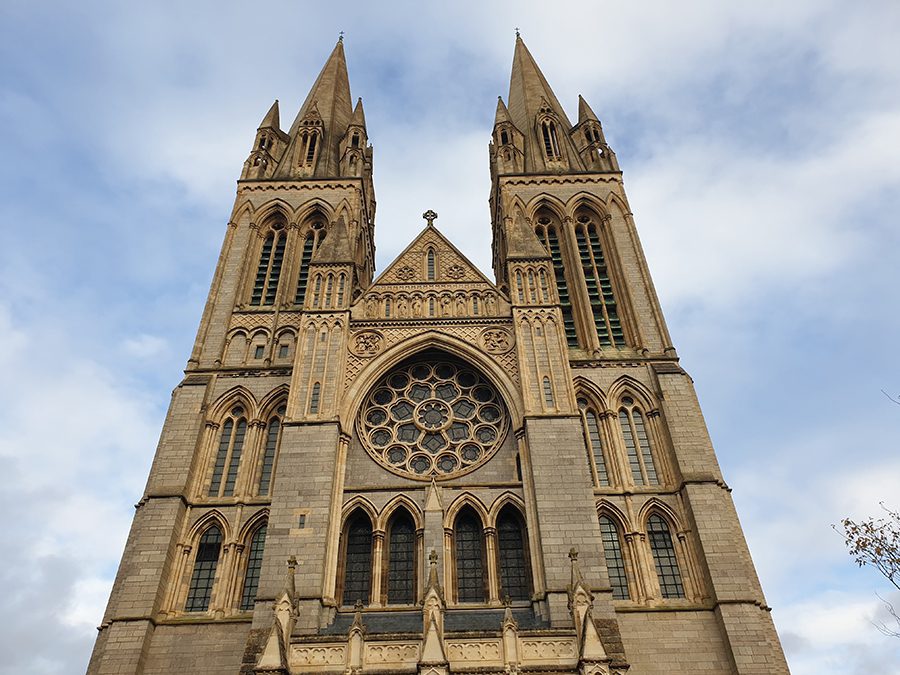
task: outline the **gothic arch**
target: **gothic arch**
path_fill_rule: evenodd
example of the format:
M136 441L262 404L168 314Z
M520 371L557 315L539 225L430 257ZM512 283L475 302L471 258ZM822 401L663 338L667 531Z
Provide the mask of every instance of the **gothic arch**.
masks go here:
M246 358L247 348L249 344L249 337L246 330L242 329L235 329L227 335L223 351L222 364L227 367L239 366L245 364ZM243 340L243 346L239 345L235 340Z
M194 545L201 535L213 525L219 528L222 534L222 544L223 546L232 541L233 536L232 529L226 516L218 509L212 509L199 517L191 527L187 536L187 541Z
M623 375L616 379L609 388L608 395L608 402L611 407L618 408L623 397L630 395L638 401L646 414L658 408L655 396L651 393L647 387L629 375Z
M280 405L286 404L289 391L289 387L286 383L277 387L264 396L258 405L258 418L265 421L275 412Z
M432 348L445 351L478 369L499 391L510 413L513 431L521 427L524 413L519 390L501 366L474 346L456 337L433 331L428 331L394 345L375 358L362 369L342 398L339 414L342 430L346 433L352 433L355 418L369 390L396 365L416 354Z
M491 527L496 527L497 519L504 507L508 506L512 506L517 509L523 522L525 522L525 502L517 495L509 491L506 491L496 498L489 508L488 519L485 524Z
M321 216L325 222L326 226L330 226L335 220L335 209L327 202L320 198L312 198L297 208L296 213L296 222L302 225L313 219L317 215Z
M608 517L616 523L621 528L621 532L624 534L632 531L628 518L617 506L605 499L601 499L596 504L596 509L598 518L602 516Z
M281 218L286 229L291 221L292 207L286 202L279 198L274 198L254 210L251 216L253 222L259 227L261 232L272 222L277 218Z
M566 207L567 215L573 218L578 210L582 208L586 209L595 213L601 224L605 219L605 217L610 215L608 208L605 202L594 195L584 192L579 192L568 200Z
M446 510L444 517L444 528L453 528L456 519L461 511L468 507L474 511L481 521L483 528L488 526L491 521L489 511L478 497L469 492L464 492L455 499Z
M230 410L235 405L239 403L245 406L247 420L252 419L257 409L257 405L255 397L247 388L242 385L236 385L221 395L209 408L207 414L207 418L218 421L222 419Z
M377 521L373 521L376 530L387 531L387 524L399 509L405 509L409 514L412 519L417 530L424 529L424 518L420 508L406 494L400 494L391 499L384 507L378 516Z
M373 529L376 529L378 521L378 512L374 505L367 499L360 495L355 495L342 506L341 515L341 525L342 531L353 514L357 509L362 510L369 518Z
M269 508L264 508L254 514L248 519L240 529L236 537L237 541L247 543L258 527L268 522L269 516Z
M561 224L565 221L566 215L566 204L560 199L553 195L544 193L535 197L528 203L526 212L530 220L534 221L541 208L545 208L552 212L557 218Z
M248 222L255 222L253 216L256 209L250 199L246 199L235 206L229 225L234 225L239 223L246 218Z
M608 407L607 396L597 384L586 378L581 376L576 376L573 381L576 397L584 396L598 408L598 412L604 412Z
M664 519L672 529L673 535L683 530L680 518L673 508L661 500L657 497L651 497L640 509L638 515L638 521L642 531L646 532L647 526L647 522L652 515L658 515Z

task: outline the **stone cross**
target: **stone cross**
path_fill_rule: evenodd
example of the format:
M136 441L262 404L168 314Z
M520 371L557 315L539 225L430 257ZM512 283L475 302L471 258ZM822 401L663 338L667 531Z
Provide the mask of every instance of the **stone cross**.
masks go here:
M422 217L427 220L428 227L433 227L433 221L438 218L438 214L434 211L430 209L423 213Z

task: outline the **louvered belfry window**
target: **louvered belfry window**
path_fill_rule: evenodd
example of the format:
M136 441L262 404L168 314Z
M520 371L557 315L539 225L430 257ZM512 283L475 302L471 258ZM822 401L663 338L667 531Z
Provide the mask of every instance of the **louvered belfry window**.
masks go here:
M457 598L459 602L485 602L486 596L484 549L483 531L481 523L477 516L467 508L457 517L454 530L456 561Z
M208 610L211 598L221 547L222 536L218 527L212 526L204 532L199 541L185 608L189 612L203 612Z
M415 582L416 572L416 540L415 527L411 518L405 511L401 510L391 518L388 531L387 604L414 604L416 599L416 586Z
M357 513L350 519L346 532L344 579L342 601L344 605L355 605L356 601L361 601L365 605L369 604L371 591L372 555L372 526L368 517L363 513Z
M268 234L262 248L251 298L251 305L273 305L275 301L283 262L286 239L286 233L281 229L276 229ZM279 228L284 226L279 224Z
M578 347L578 342L571 300L565 273L561 245L556 228L549 217L541 216L537 219L539 224L537 231L539 237L550 254L553 266L558 295L563 316L565 336L569 347Z
M583 213L578 215L575 229L581 266L583 271L592 313L599 341L602 346L621 346L625 344L624 336L618 312L617 305L601 244L598 226L589 215Z

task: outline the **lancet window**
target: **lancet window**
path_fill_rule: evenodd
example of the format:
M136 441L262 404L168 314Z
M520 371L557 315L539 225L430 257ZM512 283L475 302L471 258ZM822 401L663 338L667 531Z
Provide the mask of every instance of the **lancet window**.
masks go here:
M663 598L681 598L685 597L684 589L680 570L668 523L659 515L653 513L647 521L647 532L661 592Z
M416 599L416 535L414 521L405 509L400 508L390 519L387 530L386 575L386 596L387 604L414 604Z
M486 602L485 552L484 537L482 523L476 514L469 508L464 508L457 517L454 524L454 536L456 583L457 598L458 602Z
M546 213L538 216L536 233L550 254L552 261L558 294L564 322L564 329L568 346L577 347L578 343L572 306L565 270L560 240L556 223Z
M208 496L213 497L227 497L233 495L247 430L247 422L244 409L241 405L236 405L230 411L229 415L223 423L214 465Z
M247 559L247 564L244 576L243 588L241 596L240 609L246 611L252 610L258 590L267 529L267 525L265 523L255 530L251 539Z
M342 604L352 606L358 601L369 605L371 590L372 554L372 524L367 514L359 509L348 521L344 533L343 577Z
M266 426L264 447L261 460L257 490L258 496L268 496L270 493L273 475L282 432L282 419L287 409L282 404L270 419Z
M282 267L287 236L282 222L278 221L272 227L272 231L268 233L264 241L259 260L256 277L251 296L251 305L273 305L275 301Z
M499 514L496 525L498 548L498 560L499 576L501 587L500 591L501 597L508 597L512 600L530 600L531 587L530 576L526 546L525 528L521 516L513 506L507 506Z
M621 399L622 405L619 410L618 417L633 481L637 485L659 485L659 479L655 464L651 445L643 414L632 397L626 396Z
M324 223L320 220L316 219L312 223L309 231L304 239L301 251L297 284L294 301L295 305L303 305L305 300L309 281L309 268L312 256L318 248L325 236Z
M191 612L203 612L208 610L212 594L212 591L221 550L222 538L221 532L217 526L211 526L204 532L199 541L184 611Z
M616 301L602 248L599 226L592 214L582 211L576 215L575 231L580 261L585 280L593 318L599 341L602 346L622 346L625 342L621 323L618 313Z
M600 487L607 487L611 485L610 477L604 449L603 436L599 416L594 406L585 398L579 398L577 402L582 418L582 422L586 446L593 470L594 484Z
M557 160L561 158L556 125L552 119L543 118L540 123L544 150L547 159L552 160Z
M616 523L606 515L601 515L599 519L604 555L614 599L629 599L630 597L621 537L621 533Z

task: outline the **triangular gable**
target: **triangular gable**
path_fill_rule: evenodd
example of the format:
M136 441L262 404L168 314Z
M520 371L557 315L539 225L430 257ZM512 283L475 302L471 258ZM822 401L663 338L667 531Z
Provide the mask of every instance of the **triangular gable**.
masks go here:
M426 226L398 257L394 260L376 280L369 290L376 290L378 286L415 285L438 285L445 286L457 284L471 285L486 285L496 291L496 287L437 228L433 226ZM430 247L435 251L435 272L433 281L427 278L427 252Z

